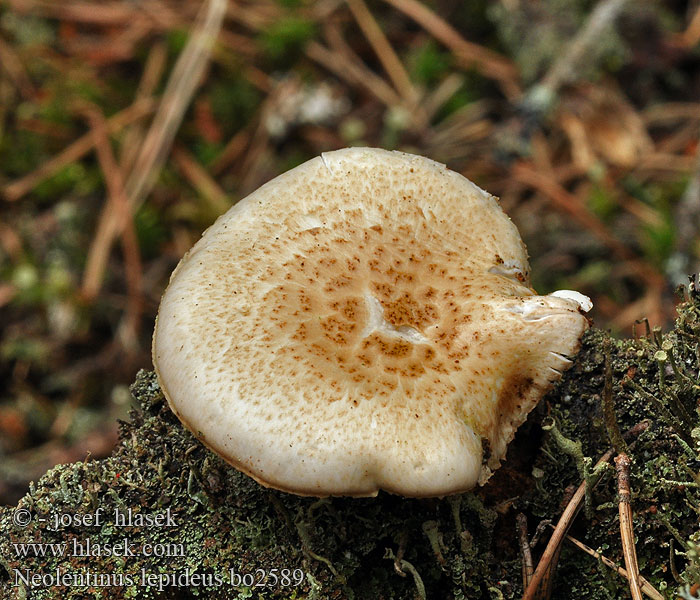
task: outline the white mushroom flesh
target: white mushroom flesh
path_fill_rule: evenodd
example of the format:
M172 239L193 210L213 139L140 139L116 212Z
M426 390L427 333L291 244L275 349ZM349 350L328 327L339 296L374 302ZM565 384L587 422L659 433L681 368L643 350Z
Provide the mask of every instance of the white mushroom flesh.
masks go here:
M587 305L575 291L540 297L529 286L527 253L516 229L494 198L460 175L427 158L360 147L326 153L269 182L223 215L181 261L162 300L154 337L154 362L166 397L179 418L212 449L263 484L290 492L312 495L374 495L381 489L409 496L436 496L465 491L485 481L504 457L507 444L542 395L570 364L588 323L580 309Z

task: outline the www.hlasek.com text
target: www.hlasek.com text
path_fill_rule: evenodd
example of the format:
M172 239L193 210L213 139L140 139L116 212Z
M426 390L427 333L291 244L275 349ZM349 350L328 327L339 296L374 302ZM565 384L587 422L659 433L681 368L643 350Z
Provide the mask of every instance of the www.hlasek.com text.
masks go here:
M53 543L43 542L12 543L17 558L66 557L130 557L141 556L164 557L185 557L185 545L181 543L136 543L127 538L122 539L115 543L103 542L95 542L89 538L82 540L74 538L69 541Z

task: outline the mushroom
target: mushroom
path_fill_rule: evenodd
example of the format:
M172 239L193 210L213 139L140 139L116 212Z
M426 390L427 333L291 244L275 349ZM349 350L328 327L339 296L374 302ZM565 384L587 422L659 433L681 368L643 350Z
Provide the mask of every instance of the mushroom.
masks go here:
M494 198L462 176L425 157L370 148L350 148L323 154L272 180L234 206L210 227L176 267L162 300L153 338L153 359L160 384L172 410L210 449L263 485L302 495L374 496L380 489L410 497L440 496L465 491L485 482L503 458L508 444L535 404L571 364L588 322L582 311L591 307L587 297L567 290L540 297L530 286L527 252L517 230Z

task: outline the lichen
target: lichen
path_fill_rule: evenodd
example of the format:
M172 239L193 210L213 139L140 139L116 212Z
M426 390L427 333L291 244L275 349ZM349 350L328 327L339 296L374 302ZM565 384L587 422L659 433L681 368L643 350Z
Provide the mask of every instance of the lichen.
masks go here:
M700 497L698 490L698 344L700 340L700 303L693 297L680 307L675 329L666 335L619 341L596 329L588 332L573 366L520 430L509 451L509 458L486 485L470 494L442 499L416 500L381 493L375 498L304 498L266 489L224 463L187 432L168 408L153 373L141 371L131 389L137 404L128 422L120 423L120 444L109 459L55 466L14 507L0 508L0 597L5 598L168 598L197 597L229 599L256 598L519 598L523 590L514 515L524 512L532 535L541 519L557 519L570 487L580 483L578 462L558 449L553 437L540 427L546 416L567 439L580 443L583 456L596 460L610 446L602 406L606 356L610 357L615 418L621 432L646 419L650 424L630 445L635 535L641 573L668 598L697 582ZM572 546L564 546L552 597L559 599L596 600L629 597L625 580ZM614 476L607 474L591 494L591 518L580 513L571 533L607 557L622 562ZM132 519L168 515L171 522L119 527L114 513L127 514L131 510ZM35 547L23 546L28 554L22 558L19 544L48 544L45 556L33 556ZM101 514L100 525L79 524L73 515L93 515ZM169 551L167 556L144 556L144 543ZM53 530L52 515L68 515L66 525ZM13 584L33 576L45 582L32 586ZM134 556L116 556L127 539ZM96 556L78 556L89 540ZM28 525L16 524L17 515L31 516ZM53 587L59 573L69 585ZM665 407L665 412L649 401L649 394ZM78 585L90 573L92 585ZM542 544L532 550L537 558Z

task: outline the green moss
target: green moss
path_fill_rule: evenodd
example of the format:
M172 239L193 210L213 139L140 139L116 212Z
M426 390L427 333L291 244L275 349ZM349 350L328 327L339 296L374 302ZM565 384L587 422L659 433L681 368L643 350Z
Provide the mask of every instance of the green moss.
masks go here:
M134 221L140 249L144 257L148 259L156 255L167 236L162 214L155 208L146 202L136 213Z
M0 139L0 159L3 165L4 172L9 176L19 176L31 171L44 159L44 142L38 134L25 130L18 129L9 131L3 131L3 135Z
M259 40L265 53L275 66L279 67L292 65L307 42L316 34L316 24L309 20L291 15L278 20L265 29L260 35Z
M104 575L122 579L110 587L68 585L60 591L65 599L89 598L387 598L520 598L522 587L514 521L517 511L527 514L531 534L541 519L557 519L568 488L580 482L576 461L559 451L553 438L539 426L545 414L554 419L563 435L581 444L582 455L596 459L609 447L601 406L606 351L610 354L616 420L623 431L645 419L649 425L631 445L634 522L640 566L644 576L669 598L677 587L694 583L700 570L689 540L698 536L697 444L683 444L673 424L649 403L644 393L654 394L673 414L678 400L694 421L681 424L697 432L698 346L700 339L700 304L693 302L683 305L676 329L662 339L610 340L605 332L590 330L574 365L521 429L512 444L508 460L487 485L473 493L444 499L414 500L381 493L377 498L303 498L263 488L220 460L183 429L165 403L153 373L140 372L131 390L139 406L120 430L121 443L109 459L58 466L47 473L15 507L0 508L0 588L3 598L19 598L31 591L11 586L18 573L50 577L56 573ZM628 597L626 582L574 547L564 547L552 597L561 600L597 600ZM593 491L591 517L580 514L571 533L613 560L622 562L614 478L608 474ZM113 514L130 510L137 515L169 514L176 527L115 526ZM69 524L55 532L50 526L52 514L94 514L99 507L104 519L98 526ZM17 543L69 544L65 556L19 557ZM85 547L87 540L103 549L101 557L76 556L70 545ZM127 538L136 556L106 556L104 548L117 548ZM158 544L172 556L144 556L137 550L145 544ZM32 588L32 599L56 598L56 589ZM12 523L19 511L26 509L33 519L25 528ZM259 588L231 578L233 573L260 582L265 572L268 579ZM172 585L142 587L144 574ZM660 342L667 356L662 378L658 362ZM669 562L672 543L679 581L675 582ZM642 392L622 382L631 377Z
M436 85L449 73L452 66L452 56L447 52L440 50L434 40L429 40L420 46L412 50L408 57L408 66L412 79L427 87Z
M610 193L610 191L599 185L595 185L592 189L588 197L588 205L593 212L603 220L607 220L615 214L618 208L618 204L615 198Z
M101 184L101 178L98 171L86 168L82 163L70 163L36 186L34 192L34 196L38 199L46 202L55 200L56 197L60 197L72 193L83 196L93 193Z
M536 3L520 3L516 5L506 5L502 3L489 3L487 13L490 19L495 25L501 43L517 65L522 79L529 84L534 83L559 57L562 51L585 23L591 11L591 3L585 0L547 0ZM579 78L600 78L602 66L612 69L624 64L628 50L614 27L608 27L599 35L593 48L587 55L587 60L576 68L580 69Z
M262 95L243 75L222 75L219 80L211 84L208 88L213 114L218 124L223 128L223 134L232 135L250 122L263 100Z

